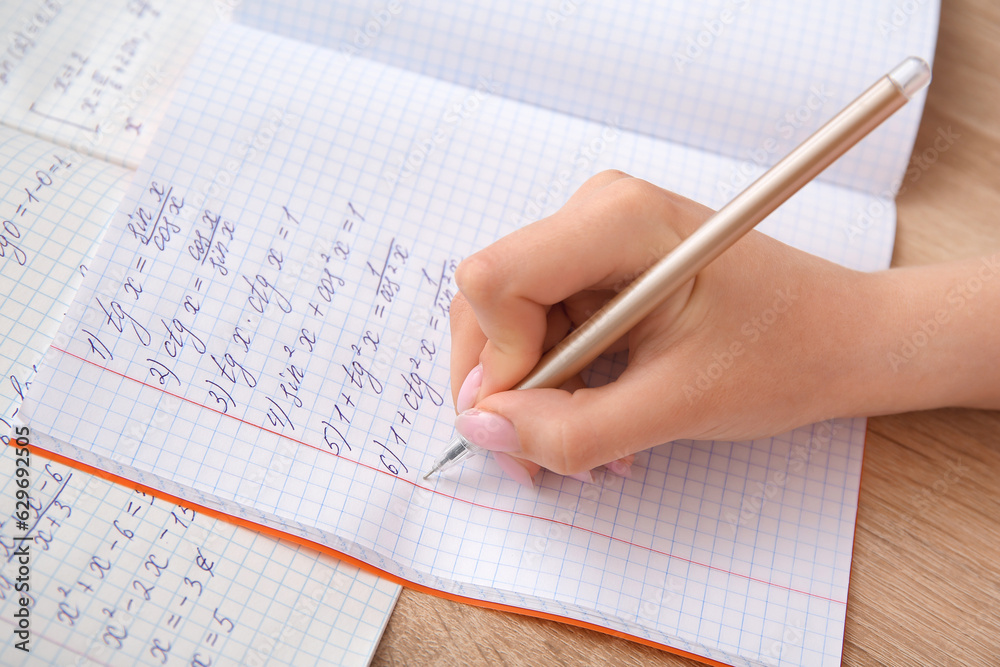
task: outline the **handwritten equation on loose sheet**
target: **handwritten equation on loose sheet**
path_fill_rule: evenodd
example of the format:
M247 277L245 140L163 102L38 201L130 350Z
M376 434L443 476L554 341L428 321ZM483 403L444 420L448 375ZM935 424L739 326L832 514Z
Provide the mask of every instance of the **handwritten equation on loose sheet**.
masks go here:
M131 0L118 7L104 9L96 19L74 6L67 16L59 3L46 2L25 26L35 34L29 35L23 30L11 37L12 44L2 68L8 75L39 41L60 53L59 42L66 37L60 33L48 34L49 25L76 22L78 29L73 35L80 38L59 60L46 62L46 70L40 76L50 77L27 108L30 114L88 132L127 131L137 136L143 132L143 120L134 118L130 110L135 103L122 102L134 88L137 99L143 99L163 75L161 66L150 63L150 56L179 8L166 8L164 13L147 0Z
M151 179L124 224L125 230L75 335L75 354L173 396L305 444L376 466L394 475L411 472L404 451L416 418L444 405L446 374L441 367L432 379L447 322L457 258L445 256L419 262L412 253L412 243L366 219L366 213L349 200L335 221L312 219L296 204L266 205L259 214L193 205L195 197L174 184ZM145 431L142 424L132 425L116 454L130 455ZM132 255L127 266L118 258Z
M82 647L91 658L107 659L124 647L134 651L140 642L156 662L166 663L183 643L183 660L193 665L211 665L236 627L240 603L223 599L230 582L215 586L218 543L205 528L192 528L197 521L210 528L215 522L181 506L170 506L148 495L112 485L56 463L34 457L36 476L27 501L30 528L19 539L30 540L36 571L32 587L15 595L27 596L36 614L52 620L39 639L78 636L88 639ZM15 523L10 515L0 522L0 555L3 559L3 572L0 576L0 603L13 594L18 544L13 538ZM141 618L162 618L159 629ZM15 477L10 475L5 485L14 488ZM115 595L107 595L107 584L114 586ZM4 448L3 456L13 455L13 448ZM188 639L177 642L180 629Z
M13 429L13 422L28 391L36 368L86 272L87 257L102 234L111 213L111 202L124 195L124 170L85 158L67 149L22 135L13 130L0 128L0 317L4 337L0 352L0 378L0 425L3 437ZM86 198L78 198L85 190Z
M214 667L221 665L300 664L315 658L308 652L320 644L331 663L366 665L398 594L398 587L328 556L270 538L207 515L104 480L44 458L29 449L0 446L0 496L21 499L0 520L0 609L7 620L24 597L32 615L30 654L4 649L10 664L126 664ZM11 475L17 458L19 470L30 466L29 476ZM26 550L30 567L23 566Z
M30 225L26 225L25 220L29 221L49 204L47 195L50 191L57 191L66 172L74 166L68 155L52 154L40 160L33 170L23 176L4 203L5 208L10 209L0 213L2 229L0 235L0 266L12 261L21 267L27 266L31 258L23 245L22 236L30 231ZM11 270L5 267L5 273Z

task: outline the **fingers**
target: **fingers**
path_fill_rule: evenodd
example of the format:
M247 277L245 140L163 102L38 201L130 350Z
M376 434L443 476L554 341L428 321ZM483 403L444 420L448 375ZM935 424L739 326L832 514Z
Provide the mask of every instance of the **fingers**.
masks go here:
M475 409L459 415L455 428L465 437L483 448L532 463L564 475L577 475L606 464L621 475L631 461L627 457L635 452L663 442L665 433L670 434L670 423L680 420L680 405L663 400L667 363L628 368L617 381L598 388L583 388L572 393L558 389L539 389L501 392L481 400ZM620 459L627 459L619 464L612 463Z
M523 486L533 487L535 475L542 469L539 465L533 462L510 455L494 451L491 455L500 468L510 477ZM630 455L605 464L606 468L621 478L632 479L631 466L634 461L635 455ZM588 470L584 472L567 475L584 483L594 483L593 471Z
M499 452L493 452L491 455L494 460L505 473L521 485L530 487L533 486L533 479L540 469L540 466L532 462L521 459Z
M575 203L585 198L609 184L622 179L632 178L630 175L619 170L610 169L601 172L591 177L580 186L567 201L567 204Z
M464 296L460 293L452 300L450 321L452 338L451 357L451 383L456 412L462 412L472 407L477 400L482 382L483 369L479 359L487 340L479 326L474 314ZM548 350L564 338L573 324L562 305L556 303L546 315L546 330L542 346L543 350Z
M706 215L690 202L639 180L614 173L602 175L573 196L568 204L553 215L516 232L466 259L459 266L454 278L487 341L478 358L485 368L479 398L509 388L526 375L540 358L545 344L548 307L584 290L621 288L674 246L680 239L671 221ZM467 366L468 350L460 352Z
M463 295L460 293L453 298L450 308L451 354L451 384L454 403L458 406L458 397L464 387L467 392L473 389L472 385L466 386L466 381L470 372L479 365L479 358L487 339L478 324L470 306ZM478 384L474 389L473 401L478 395ZM473 384L477 381L473 377Z
M625 478L632 479L631 466L635 457L633 453L629 455L606 464L606 467L614 473Z
M621 476L629 476L632 453L661 442L672 417L656 397L664 383L650 367L630 367L615 383L596 389L574 387L506 392L532 369L545 350L559 341L572 326L578 325L678 243L711 213L704 207L620 172L603 172L584 184L558 212L498 241L463 261L454 275L460 291L452 305L452 387L457 410L456 429L469 440L489 450L507 474L527 484L540 467L590 480L590 470L603 464ZM686 300L686 294L663 307L660 321L671 321ZM651 332L640 326L633 333L633 344L649 338Z

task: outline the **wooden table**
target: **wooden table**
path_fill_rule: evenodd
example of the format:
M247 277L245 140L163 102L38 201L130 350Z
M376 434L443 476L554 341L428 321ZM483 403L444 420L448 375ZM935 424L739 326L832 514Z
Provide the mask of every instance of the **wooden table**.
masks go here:
M869 421L848 605L844 660L846 664L926 665L939 664L1000 665L1000 412L949 409L876 418ZM958 137L949 149L920 164L920 179L908 184L899 200L899 221L893 266L914 265L987 254L1000 250L1000 4L994 0L944 0L933 78L913 158L934 156L932 146L939 129L951 129ZM575 665L626 664L692 666L698 663L632 642L572 626L463 605L404 589L372 664L379 665Z

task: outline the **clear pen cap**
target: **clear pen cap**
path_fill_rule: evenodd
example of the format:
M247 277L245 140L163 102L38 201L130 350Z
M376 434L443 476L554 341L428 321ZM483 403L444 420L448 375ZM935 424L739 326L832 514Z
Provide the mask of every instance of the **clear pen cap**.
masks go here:
M906 97L910 99L931 81L931 71L928 63L919 57L911 56L906 59L889 72L887 76Z

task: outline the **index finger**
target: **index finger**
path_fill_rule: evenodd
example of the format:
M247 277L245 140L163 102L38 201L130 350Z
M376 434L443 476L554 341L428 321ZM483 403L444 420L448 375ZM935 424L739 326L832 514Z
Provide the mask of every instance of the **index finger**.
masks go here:
M480 397L511 388L532 369L542 355L548 308L574 294L591 289L620 288L676 245L680 238L669 221L679 218L700 218L707 209L633 177L621 177L579 194L553 215L517 231L461 262L454 277L487 341L478 359L485 367Z

